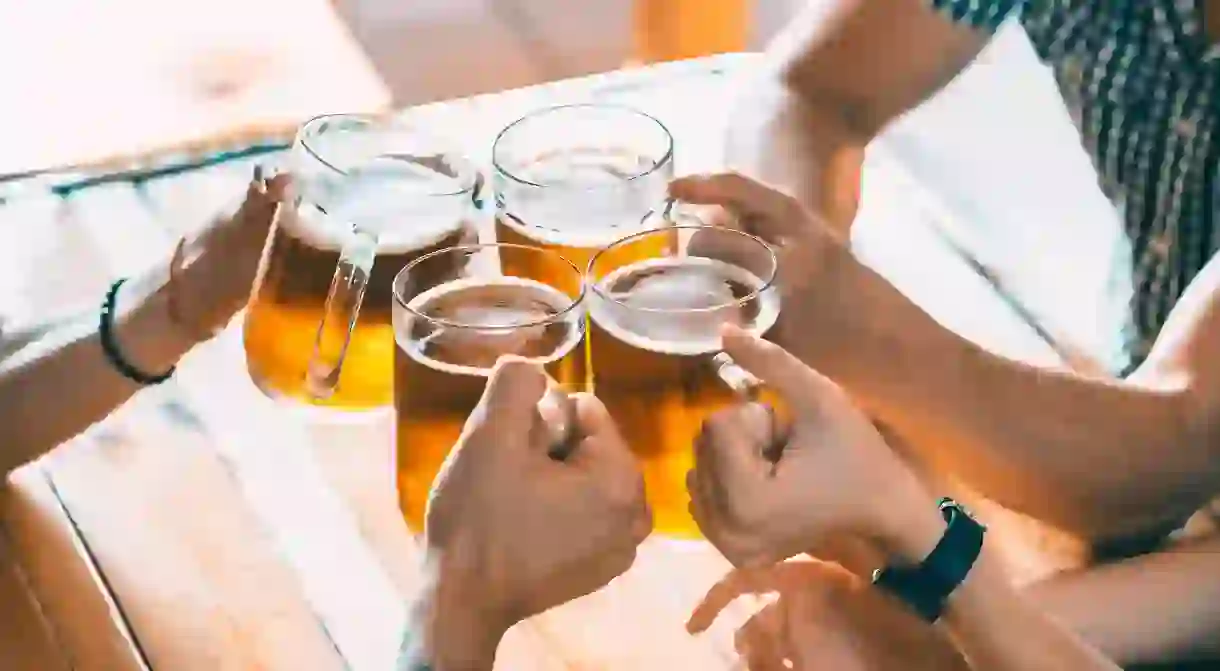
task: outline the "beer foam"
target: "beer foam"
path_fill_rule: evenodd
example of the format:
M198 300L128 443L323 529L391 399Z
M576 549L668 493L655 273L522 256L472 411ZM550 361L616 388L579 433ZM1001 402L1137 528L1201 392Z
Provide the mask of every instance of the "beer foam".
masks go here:
M574 187L597 187L618 184L629 181L657 167L657 160L624 147L591 146L587 147L567 147L562 150L543 154L518 166L515 171L518 177L527 181L547 186Z
M735 299L727 281L739 283L752 292L757 292L765 286L762 279L740 266L715 259L696 257L667 257L641 261L618 269L599 282L599 286L611 288L634 275L649 273L628 293L615 294L616 302L594 291L590 297L589 314L598 326L617 339L639 349L671 355L690 356L709 354L721 350L719 328L725 321L735 321L743 328L759 334L765 334L777 321L780 310L780 300L777 291L765 291L745 300ZM696 268L707 272L666 275L657 271L677 267ZM748 323L741 323L740 314L752 302L758 314ZM683 331L694 336L690 338L672 335ZM659 313L671 310L662 318Z
M408 302L407 308L416 314L471 325L451 328L439 326L437 331L427 337L427 343L446 347L445 337L453 338L447 345L457 348L488 348L473 352L493 361L502 354L519 354L522 348L510 345L521 345L541 337L547 328L556 328L557 323L566 329L565 338L550 356L526 358L541 364L547 364L561 359L576 347L584 335L579 311L561 315L571 304L572 298L551 286L526 278L503 276L492 279L482 278L463 278L433 288L421 293ZM471 289L522 288L520 304L506 305L457 304L457 313L437 316L429 308L445 297ZM470 366L440 361L423 353L420 341L412 343L408 334L396 328L395 335L399 347L417 362L435 370L459 375L488 376L492 366ZM413 315L412 321L427 318ZM539 310L540 305L550 309Z
M461 220L433 217L404 215L409 221L387 217L393 223L383 229L370 231L378 235L377 254L406 254L434 245L469 223ZM350 224L339 218L327 214L310 203L304 202L294 212L281 214L278 225L284 233L315 249L339 253L351 234Z

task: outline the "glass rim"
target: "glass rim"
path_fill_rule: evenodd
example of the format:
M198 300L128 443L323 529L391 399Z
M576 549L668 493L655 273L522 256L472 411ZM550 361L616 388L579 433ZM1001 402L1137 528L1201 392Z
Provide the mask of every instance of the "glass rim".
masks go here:
M774 248L761 238L741 230L719 226L705 224L701 225L676 225L643 231L621 238L608 246L598 251L591 259L585 273L586 283L598 297L604 299L633 312L648 314L695 314L715 312L730 307L744 305L758 298L761 294L774 286L778 272L778 257ZM685 230L690 231L713 231L732 234L758 245L765 249L771 261L771 269L766 278L761 278L762 284L754 288L745 296L713 306L697 308L656 308L632 306L614 297L600 288L601 282L591 280L596 264L603 255L618 247L653 235ZM751 272L737 264L731 264L746 271ZM619 267L628 267L630 263Z
M374 128L380 125L384 128L395 129L420 136L429 140L437 140L443 155L448 159L460 161L464 168L469 168L468 174L462 174L457 181L464 186L457 189L430 191L420 191L417 195L424 197L438 197L461 196L473 193L479 186L478 170L465 156L455 151L449 151L444 142L431 134L420 130L413 125L407 124L395 115L382 115L355 113L327 113L311 117L301 125L296 134L295 140L311 158L334 173L345 176L350 176L350 172L339 167L323 156L320 148L311 146L310 142L318 137L322 125L331 121L341 120L357 122L365 127Z
M666 125L652 115L630 106L613 103L586 102L555 105L536 109L514 120L498 132L492 144L491 159L492 168L496 173L520 185L538 188L563 189L578 191L594 191L609 188L621 188L623 184L635 181L652 175L674 160L674 137ZM547 114L579 108L609 110L627 113L651 121L661 130L665 139L666 147L664 154L651 166L619 181L600 184L552 184L536 182L522 178L501 164L500 155L501 142L507 134L520 125Z
M581 306L587 294L587 284L581 271L573 262L557 252L533 246L513 243L490 242L455 245L430 252L413 260L397 272L392 282L392 293L394 301L398 306L413 315L434 324L448 328L463 329L475 329L485 331L509 331L553 324L559 322L567 315ZM510 248L548 255L561 260L571 268L579 283L579 294L573 297L550 284L540 282L549 288L562 293L569 302L554 314L540 319L505 325L474 325L434 317L420 312L409 306L410 301L403 298L401 289L407 274L425 261L444 254L458 252L469 252L473 253L492 248ZM502 277L520 277L513 275L502 275ZM435 285L440 287L453 281ZM538 281L531 278L522 278L527 280Z

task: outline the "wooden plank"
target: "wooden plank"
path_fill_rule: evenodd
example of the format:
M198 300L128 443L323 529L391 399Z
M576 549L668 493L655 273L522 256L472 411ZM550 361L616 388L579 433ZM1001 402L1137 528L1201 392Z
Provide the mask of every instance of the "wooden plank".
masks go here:
M53 459L49 467L55 486L154 669L216 671L224 669L341 669L345 666L302 594L299 583L268 538L229 469L218 458L207 438L170 423L157 408L149 407L154 398L144 396L107 422L109 432Z
M73 525L39 462L19 469L9 476L3 497L3 523L9 546L20 563L31 590L36 595L46 619L54 633L54 638L70 667L78 671L146 671L143 661L92 563Z
M0 538L0 657L4 659L5 668L15 671L69 671L67 659L55 640L41 607L30 588L23 570L13 554L6 539Z
M52 479L133 630L154 669L339 668L346 667L279 547L248 500L245 489L208 435L199 432L199 420L179 398L176 382L141 394L101 425L88 449L77 449L58 456L48 465ZM175 236L176 222L165 222L143 193L122 184L84 191L69 201L70 225L63 234L92 252L88 266L105 277L133 274L165 259Z

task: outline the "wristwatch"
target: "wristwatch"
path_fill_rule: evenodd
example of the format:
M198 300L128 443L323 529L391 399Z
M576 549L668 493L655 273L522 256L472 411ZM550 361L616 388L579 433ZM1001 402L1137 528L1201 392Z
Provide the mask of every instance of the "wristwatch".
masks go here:
M904 602L926 621L933 622L938 620L950 595L964 580L980 555L986 528L972 517L964 507L949 498L942 498L938 503L938 508L947 524L944 534L935 547L920 564L911 566L892 566L876 570L873 575L873 584Z

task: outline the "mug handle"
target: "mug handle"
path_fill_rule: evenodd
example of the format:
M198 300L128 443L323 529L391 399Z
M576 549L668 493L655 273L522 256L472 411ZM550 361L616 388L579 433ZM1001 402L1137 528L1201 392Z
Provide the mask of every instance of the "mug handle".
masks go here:
M356 227L351 238L343 248L330 285L324 307L322 320L319 324L314 346L305 374L305 389L314 399L323 400L333 395L337 388L342 367L368 284L376 255L377 239L375 235Z

